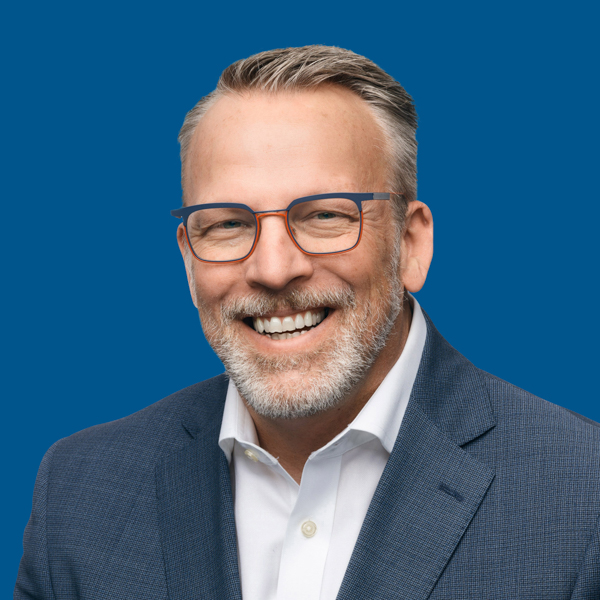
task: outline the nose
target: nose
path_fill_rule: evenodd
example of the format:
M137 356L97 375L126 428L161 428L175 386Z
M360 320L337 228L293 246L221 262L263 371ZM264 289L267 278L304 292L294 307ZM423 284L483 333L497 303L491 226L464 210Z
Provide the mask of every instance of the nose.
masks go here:
M246 261L246 281L252 287L259 286L278 291L285 289L290 283L296 280L311 278L313 272L313 263L310 257L298 249L288 234L285 221L285 212L260 215L260 233L254 252Z

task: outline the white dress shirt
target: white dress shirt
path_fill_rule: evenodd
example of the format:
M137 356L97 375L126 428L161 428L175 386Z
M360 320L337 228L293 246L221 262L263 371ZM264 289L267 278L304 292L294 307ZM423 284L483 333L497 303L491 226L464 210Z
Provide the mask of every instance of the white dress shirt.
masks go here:
M252 419L233 383L229 382L219 443L231 466L242 595L244 600L335 600L370 503L397 437L417 372L426 338L426 324L418 302L411 297L414 304L411 328L402 354L376 391L351 424L327 444L310 455L303 471L300 485L282 468L277 459L260 447Z

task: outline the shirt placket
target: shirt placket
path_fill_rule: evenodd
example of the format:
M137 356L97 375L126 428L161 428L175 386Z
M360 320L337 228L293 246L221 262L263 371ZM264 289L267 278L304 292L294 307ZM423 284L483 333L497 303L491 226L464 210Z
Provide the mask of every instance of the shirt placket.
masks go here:
M319 600L325 565L330 544L334 519L342 456L329 457L313 456L306 462L297 499L289 519L282 550L277 592L277 600Z

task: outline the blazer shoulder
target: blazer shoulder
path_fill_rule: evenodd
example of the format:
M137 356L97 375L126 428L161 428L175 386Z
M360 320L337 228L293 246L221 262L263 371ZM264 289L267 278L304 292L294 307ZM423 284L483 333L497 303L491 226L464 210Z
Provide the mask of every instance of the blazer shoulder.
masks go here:
M121 462L126 455L131 460L153 462L165 453L180 447L199 431L219 432L228 382L227 374L223 374L180 390L137 412L117 420L93 426L73 434L56 442L51 449L54 464L67 465L74 462L98 461L102 463Z
M582 415L534 395L489 373L479 370L488 391L493 410L500 426L504 425L522 433L523 436L531 436L542 443L551 444L560 439L561 444L573 443L580 449L584 449L596 457L600 457L600 424Z

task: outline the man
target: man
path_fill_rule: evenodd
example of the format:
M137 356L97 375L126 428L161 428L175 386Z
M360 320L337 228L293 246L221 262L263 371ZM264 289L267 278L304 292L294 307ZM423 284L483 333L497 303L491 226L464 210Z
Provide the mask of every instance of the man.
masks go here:
M397 82L365 58L341 49L314 46L261 53L226 68L216 89L188 114L180 134L184 206L172 213L183 220L177 231L193 301L198 310L205 336L226 367L226 374L187 388L130 417L83 431L52 446L40 469L14 598L156 598L303 599L600 599L600 431L595 423L537 398L475 368L443 339L411 294L423 287L432 256L432 218L429 209L416 199L416 116L410 97Z

